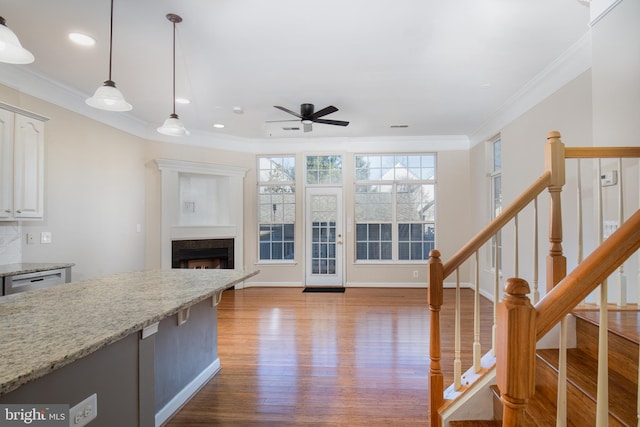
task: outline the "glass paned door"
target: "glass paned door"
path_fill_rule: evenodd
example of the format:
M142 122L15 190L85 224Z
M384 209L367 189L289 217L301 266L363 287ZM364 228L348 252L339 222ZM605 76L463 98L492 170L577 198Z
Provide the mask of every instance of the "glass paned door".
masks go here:
M343 265L342 196L342 190L338 188L308 188L306 198L306 237L306 286L343 286Z

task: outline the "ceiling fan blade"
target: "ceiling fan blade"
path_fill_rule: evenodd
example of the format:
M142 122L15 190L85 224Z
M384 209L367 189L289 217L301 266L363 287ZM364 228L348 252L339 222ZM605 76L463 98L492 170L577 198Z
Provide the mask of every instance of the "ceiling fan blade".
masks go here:
M338 111L338 108L337 108L333 106L328 106L316 112L311 115L311 119L313 120Z
M304 125L303 123L303 128L304 132L311 132L312 130L312 124L310 123L305 123Z
M313 121L316 123L317 123L342 126L346 126L350 123L347 121L332 120L324 119L317 119Z
M269 123L286 122L300 122L300 120L298 119L289 119L287 120L269 120L265 121L265 123Z
M300 115L300 114L286 108L281 106L273 106L276 108L293 115L301 119L304 117Z

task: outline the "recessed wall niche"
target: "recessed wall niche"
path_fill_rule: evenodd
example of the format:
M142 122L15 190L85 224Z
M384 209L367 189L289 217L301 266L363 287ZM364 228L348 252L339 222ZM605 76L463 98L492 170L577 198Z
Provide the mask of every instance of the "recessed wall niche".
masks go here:
M209 225L230 224L229 212L226 201L229 200L230 183L228 177L211 175L186 173L179 173L179 217L178 221L179 225Z
M247 169L223 165L163 159L155 159L161 174L162 201L161 238L161 268L172 268L172 242L176 240L227 239L234 239L233 255L235 269L243 268L243 199L244 179Z

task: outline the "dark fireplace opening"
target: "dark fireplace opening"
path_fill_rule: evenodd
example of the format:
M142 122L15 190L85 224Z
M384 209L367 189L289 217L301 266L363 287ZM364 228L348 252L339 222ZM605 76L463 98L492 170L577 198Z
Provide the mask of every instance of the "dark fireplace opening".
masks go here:
M172 268L220 269L234 269L234 239L198 239L196 240L176 240L172 241Z

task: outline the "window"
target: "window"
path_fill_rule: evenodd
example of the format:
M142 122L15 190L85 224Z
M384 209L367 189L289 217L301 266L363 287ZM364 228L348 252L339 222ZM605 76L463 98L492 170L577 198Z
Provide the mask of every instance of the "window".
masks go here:
M490 176L491 176L491 218L492 220L500 214L502 210L502 195L501 172L501 142L500 135L491 141L492 160ZM491 267L496 268L496 248L498 255L498 268L500 264L502 247L501 240L501 232L498 232L497 235L492 238L491 249Z
M355 155L355 183L356 261L425 260L429 258L429 253L435 246L435 154L422 154L398 155Z
M342 157L333 155L325 155L321 156L306 156L306 183L309 185L320 185L324 184L333 185L342 185Z
M296 210L295 197L295 157L258 157L258 202L259 260L268 261L293 260L295 254L294 249L295 237L295 214Z

